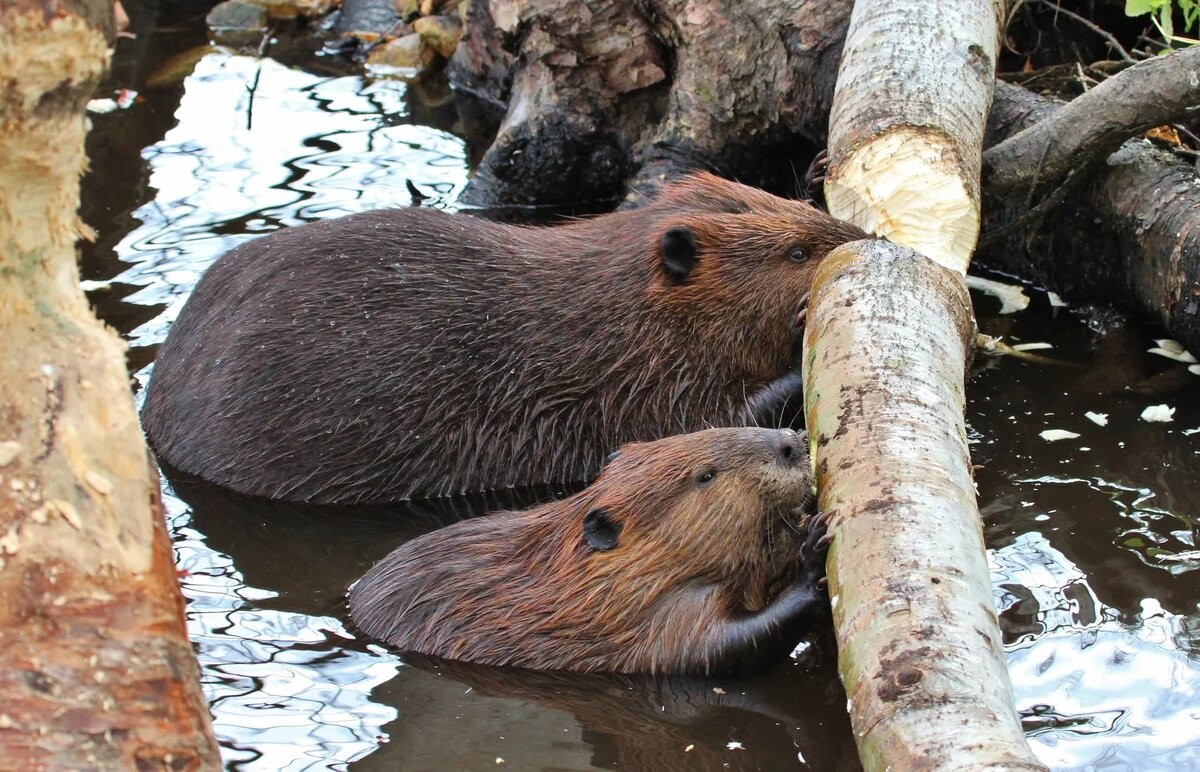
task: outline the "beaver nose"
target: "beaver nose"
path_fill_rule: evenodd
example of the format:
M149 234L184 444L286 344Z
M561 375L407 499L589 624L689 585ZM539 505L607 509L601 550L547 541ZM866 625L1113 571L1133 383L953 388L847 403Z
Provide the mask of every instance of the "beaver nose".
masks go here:
M803 437L792 430L781 430L779 437L775 440L774 445L777 461L786 466L796 466L804 456Z

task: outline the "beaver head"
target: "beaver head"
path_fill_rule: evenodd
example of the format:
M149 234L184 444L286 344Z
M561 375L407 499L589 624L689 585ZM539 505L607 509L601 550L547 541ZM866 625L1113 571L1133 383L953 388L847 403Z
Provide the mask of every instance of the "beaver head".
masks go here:
M799 518L813 503L811 470L802 437L789 429L716 429L623 447L591 486L574 496L520 512L507 512L458 523L408 542L379 563L350 591L351 614L361 630L402 650L480 663L543 669L662 673L716 673L766 664L795 645L806 623L823 602L816 586L823 571L823 553L811 538L803 562Z
M791 366L791 336L799 330L798 316L819 263L834 247L868 237L865 232L807 203L786 199L702 172L666 186L650 209L666 213L649 235L653 242L649 254L658 276L649 297L660 313L690 320L689 331L706 338L711 350L735 357L744 378L762 383L778 377Z

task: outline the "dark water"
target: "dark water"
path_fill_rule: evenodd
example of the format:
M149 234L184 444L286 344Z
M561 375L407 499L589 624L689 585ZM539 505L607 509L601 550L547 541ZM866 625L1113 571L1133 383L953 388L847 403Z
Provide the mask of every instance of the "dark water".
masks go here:
M184 481L167 493L168 516L207 694L227 764L240 769L539 769L856 769L856 756L827 642L802 645L789 662L753 680L659 682L510 672L403 660L347 630L343 602L344 587L391 548L456 513L437 506L394 512L316 512L239 499ZM1055 769L1200 769L1200 487L1200 379L1176 362L1147 352L1160 331L1050 304L1046 293L1030 288L1030 308L1004 316L990 297L976 296L981 328L1012 342L1049 342L1054 348L1035 352L1060 364L984 358L971 380L969 414L991 565L1018 702L1035 753ZM410 204L409 181L435 206L451 208L469 172L453 109L437 86L422 86L423 102L406 85L337 74L334 65L314 73L212 50L181 85L145 90L131 108L93 116L92 173L85 182L84 216L101 236L84 254L83 274L94 305L131 342L131 368L143 382L155 349L205 266L231 246L269 230L374 207ZM157 39L164 50L182 50L193 42L194 26ZM1175 407L1173 422L1141 421L1142 409L1157 403ZM153 67L144 64L118 69L134 85ZM1052 442L1039 435L1050 428L1080 435ZM1086 411L1107 414L1106 427L1085 418Z

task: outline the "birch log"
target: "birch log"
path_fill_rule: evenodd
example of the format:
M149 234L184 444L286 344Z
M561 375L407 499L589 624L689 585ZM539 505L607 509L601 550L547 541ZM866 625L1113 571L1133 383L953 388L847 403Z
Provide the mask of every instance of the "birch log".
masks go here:
M857 2L852 14L831 114L826 200L832 214L892 240L856 242L835 250L818 271L809 306L803 364L807 424L815 462L821 510L834 513L830 525L834 538L828 565L841 674L861 759L866 769L1042 769L1024 739L1014 706L990 585L964 427L964 378L974 325L964 277L980 229L979 176L984 125L992 93L1002 5L986 0L913 0L909 2Z
M219 760L198 682L198 668L184 628L182 603L160 504L158 484L135 417L121 342L92 315L79 287L74 241L84 229L78 219L79 177L84 168L85 107L108 61L106 34L112 31L112 0L6 0L0 11L0 219L0 767L23 769L217 769Z

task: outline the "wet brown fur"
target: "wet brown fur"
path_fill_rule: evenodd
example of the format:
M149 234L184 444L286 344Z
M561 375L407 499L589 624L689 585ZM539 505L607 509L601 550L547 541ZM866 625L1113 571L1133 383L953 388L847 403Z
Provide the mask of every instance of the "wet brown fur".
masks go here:
M552 227L519 227L420 208L385 210L291 228L247 242L217 261L197 285L158 355L142 417L154 448L168 464L240 492L294 501L360 503L448 495L539 484L559 485L591 479L614 446L715 426L752 425L761 419L747 403L792 372L792 321L820 260L835 246L865 235L811 206L700 173L664 188L658 200L643 208ZM683 227L693 233L700 260L684 280L668 275L661 253L664 234ZM806 263L787 259L796 246L808 252Z
M791 650L799 639L798 624L823 602L814 588L823 571L823 555L813 549L802 567L798 514L812 507L812 481L808 458L798 434L785 430L747 428L710 430L626 447L591 486L574 496L531 509L464 521L408 542L375 566L349 593L352 618L363 631L402 650L458 660L538 669L643 673L713 673L745 670L748 660L760 666ZM600 508L621 526L616 548L594 550L583 537L585 517ZM800 583L803 597L782 614L781 588ZM769 614L778 622L763 626L735 621ZM706 471L716 471L711 483L698 482ZM779 453L783 444L795 450L787 459Z

